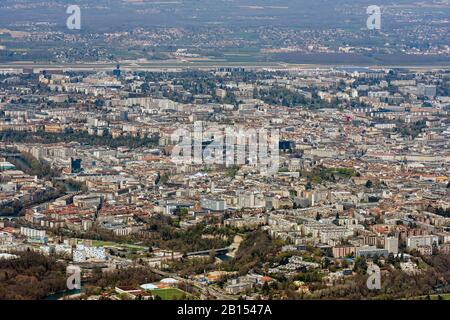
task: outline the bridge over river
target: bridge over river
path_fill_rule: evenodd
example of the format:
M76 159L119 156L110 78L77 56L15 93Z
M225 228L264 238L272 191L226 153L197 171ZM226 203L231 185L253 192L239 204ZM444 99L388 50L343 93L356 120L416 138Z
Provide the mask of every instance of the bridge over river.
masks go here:
M204 255L208 255L212 252L215 252L216 255L220 255L225 254L232 250L232 248L228 247L224 248L216 249L205 250L193 252L189 252L184 255L189 256Z

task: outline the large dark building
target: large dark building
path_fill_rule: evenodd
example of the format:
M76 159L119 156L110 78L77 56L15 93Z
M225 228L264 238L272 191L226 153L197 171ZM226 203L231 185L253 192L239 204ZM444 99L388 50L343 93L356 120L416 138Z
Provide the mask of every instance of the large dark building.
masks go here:
M82 171L81 164L82 160L81 159L77 159L71 158L71 172L74 173L78 173Z

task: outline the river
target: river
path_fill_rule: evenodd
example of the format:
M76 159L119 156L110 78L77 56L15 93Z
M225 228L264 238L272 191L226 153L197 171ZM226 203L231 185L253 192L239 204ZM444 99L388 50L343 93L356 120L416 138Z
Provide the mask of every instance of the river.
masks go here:
M56 293L48 296L43 299L45 300L58 300L62 298L77 294L79 294L83 292L83 287L82 289L70 290L68 290L61 292Z

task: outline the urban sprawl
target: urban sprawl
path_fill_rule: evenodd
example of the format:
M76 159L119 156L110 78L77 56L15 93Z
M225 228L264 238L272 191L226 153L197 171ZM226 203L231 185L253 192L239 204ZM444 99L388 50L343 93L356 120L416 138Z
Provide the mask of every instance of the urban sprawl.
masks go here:
M355 299L446 298L449 291L450 216L449 145L450 73L448 69L330 67L298 68L178 68L156 71L132 70L121 66L103 71L1 68L0 72L0 279L1 298L41 299L57 294L66 299L312 299ZM82 288L67 290L66 268L80 267ZM380 267L381 288L373 290L365 284L372 265Z

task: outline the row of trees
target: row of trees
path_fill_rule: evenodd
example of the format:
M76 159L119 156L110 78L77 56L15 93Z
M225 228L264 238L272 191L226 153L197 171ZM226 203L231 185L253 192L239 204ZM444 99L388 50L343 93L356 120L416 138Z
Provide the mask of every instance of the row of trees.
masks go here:
M5 205L0 206L0 216L18 215L22 213L22 211L30 206L46 202L52 200L56 199L64 194L59 190L52 188L51 189L47 189L40 193L36 194L31 198L27 200L16 200L12 202L4 204Z
M146 243L158 247L185 253L188 252L198 251L223 248L230 245L230 237L223 237L226 233L225 231L221 232L216 230L217 237L209 238L202 237L203 234L212 232L211 225L215 221L203 222L184 230L177 227L176 222L173 218L162 215L159 215L149 218L147 222L148 226L147 232L152 236Z
M10 203L0 206L0 215L18 215L26 208L33 205L43 203L57 198L61 196L66 192L65 187L55 188L47 188L41 192L37 192L28 198L20 200L16 200ZM56 177L60 176L60 171L52 168L50 164L44 161L40 161L28 153L22 152L19 158L11 157L7 159L19 169L32 176L37 176L42 179L46 180L50 180ZM15 153L17 150L7 150L7 152Z
M26 152L22 152L20 158L21 159L13 158L9 159L17 168L32 176L37 176L41 179L48 180L60 176L60 171L53 168L51 166L47 161L41 161L37 159L32 155Z

